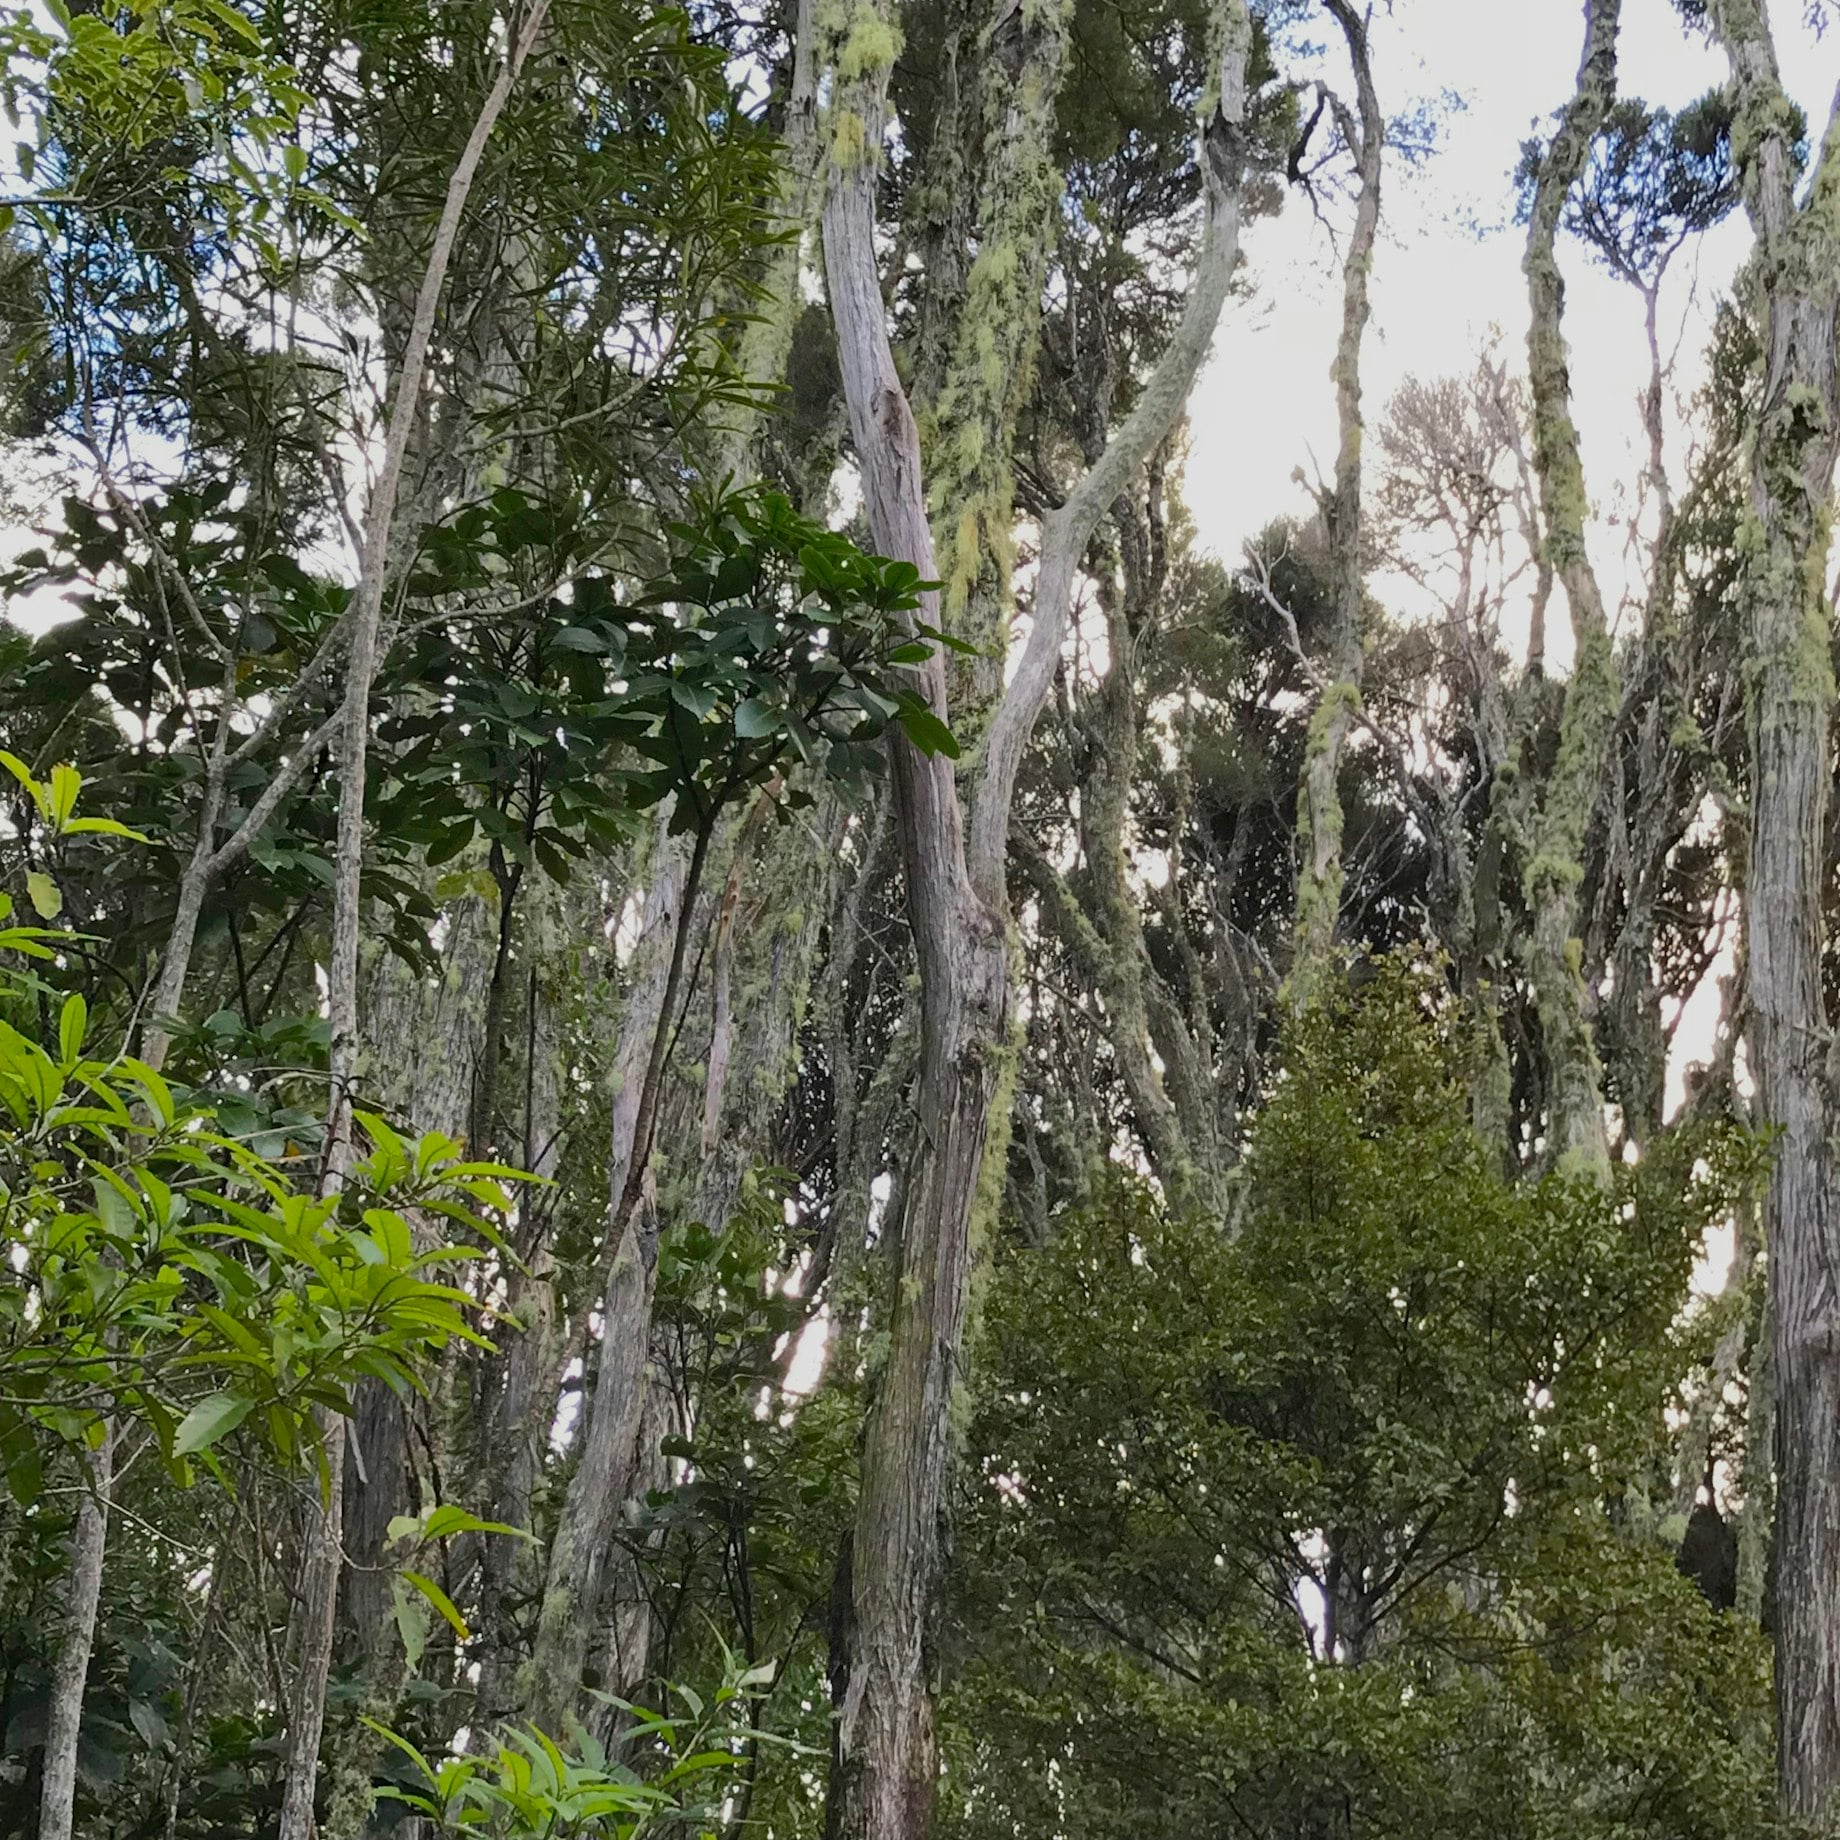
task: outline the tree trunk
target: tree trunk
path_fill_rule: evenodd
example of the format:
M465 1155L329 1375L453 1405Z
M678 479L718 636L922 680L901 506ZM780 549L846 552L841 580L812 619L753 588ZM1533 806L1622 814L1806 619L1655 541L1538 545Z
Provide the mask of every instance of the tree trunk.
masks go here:
M1539 167L1524 263L1530 298L1529 362L1535 455L1547 558L1568 595L1575 655L1565 693L1557 758L1533 824L1524 881L1532 921L1526 961L1541 1027L1548 1078L1547 1156L1557 1166L1606 1171L1609 1160L1600 1068L1594 1044L1578 917L1586 834L1599 797L1620 702L1618 672L1599 585L1587 551L1588 500L1572 406L1563 327L1563 282L1556 256L1557 233L1567 197L1584 170L1594 139L1615 99L1620 0L1586 0L1584 46L1575 91Z
M114 1423L105 1419L103 1441L92 1457L88 1487L77 1513L67 1589L65 1623L52 1674L43 1765L39 1831L40 1840L72 1840L78 1741L102 1585L115 1441Z
M1362 515L1364 423L1362 413L1361 352L1370 312L1370 275L1379 219L1385 128L1375 89L1365 20L1347 0L1326 0L1345 38L1356 80L1358 114L1331 97L1342 135L1356 157L1358 184L1355 218L1343 262L1343 317L1333 372L1337 395L1339 441L1334 486L1323 502L1332 568L1333 620L1327 678L1309 727L1299 788L1298 825L1301 854L1290 996L1294 1005L1306 1005L1332 964L1344 880L1339 782L1344 747L1359 707L1363 669L1362 614L1366 580Z
M1250 20L1239 0L1222 0L1215 19L1221 62L1201 156L1208 206L1202 259L1182 322L1126 425L1044 529L1033 629L985 738L983 780L967 827L951 762L921 753L898 734L891 742L895 812L921 987L921 1051L915 1147L902 1183L888 1352L865 1426L843 1645L832 1678L840 1699L826 1827L837 1840L917 1840L929 1826L938 1766L931 1671L954 1397L961 1357L975 1213L990 1201L1000 1167L990 1139L1007 1131L1004 1069L1011 1070L1005 859L1014 787L1029 734L1052 682L1067 625L1076 568L1100 517L1179 417L1217 319L1237 250L1239 169ZM897 29L881 0L855 0L839 62L835 136L822 235L842 372L871 530L879 551L936 575L916 424L890 348L876 259L874 206ZM939 715L946 714L945 668L938 653L912 671L913 688ZM927 595L921 618L938 623L936 597Z
M329 1187L343 1182L352 1158L351 1128L360 1035L359 962L370 697L382 651L382 610L404 464L418 415L434 323L471 189L489 141L546 18L549 0L535 0L510 42L449 179L401 362L389 395L389 423L381 465L365 521L358 582L353 596L339 753L340 796L336 835L333 920L327 972L330 1048L325 1181ZM304 1636L291 1716L279 1840L312 1840L319 1746L332 1653L339 1572L345 1420L329 1412L322 1432L330 1471L328 1497L308 1555L303 1617Z
M308 1545L302 1575L299 1628L301 1633L288 1716L288 1743L278 1840L316 1840L315 1803L327 1684L333 1657L338 1582L341 1568L340 1535L343 1489L344 1419L335 1413L325 1413L321 1425L328 1471L326 1496L318 1511L309 1511Z
M1835 683L1826 577L1840 421L1840 381L1836 375L1836 313L1840 306L1840 95L1802 200L1797 199L1797 115L1781 85L1766 15L1758 0L1712 0L1712 24L1730 59L1736 104L1733 139L1757 242L1751 280L1763 355L1762 390L1750 447L1750 514L1740 538L1744 560L1741 594L1749 656L1753 811L1748 889L1751 1050L1761 1120L1778 1132L1765 1212L1777 1460L1776 1565L1778 1769L1787 1814L1819 1824L1840 1815L1840 1195L1835 1190L1836 1066L1822 977L1828 792Z
M534 1648L517 1694L524 1713L545 1730L562 1730L575 1709L614 1525L629 1492L645 1390L656 1257L656 1203L648 1185L651 1149L665 1066L674 1032L710 841L706 825L698 833L678 885L675 853L666 845L658 886L668 894L659 917L669 928L661 982L646 981L622 1030L622 1086L615 1110L608 1237L611 1259L603 1295L599 1362L576 1467L569 1481L551 1548Z

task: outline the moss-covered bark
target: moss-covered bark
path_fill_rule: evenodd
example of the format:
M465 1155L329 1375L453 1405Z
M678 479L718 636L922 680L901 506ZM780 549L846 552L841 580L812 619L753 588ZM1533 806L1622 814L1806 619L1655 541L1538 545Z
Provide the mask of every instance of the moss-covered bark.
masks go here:
M1345 744L1359 710L1363 669L1361 624L1365 579L1362 514L1364 425L1362 408L1361 351L1370 314L1370 275L1379 220L1385 129L1374 82L1364 16L1344 0L1329 0L1329 9L1342 30L1356 79L1356 111L1335 100L1335 113L1356 164L1358 186L1354 222L1344 256L1342 321L1332 373L1336 388L1339 438L1334 483L1323 504L1332 568L1333 616L1327 680L1310 723L1300 778L1297 820L1300 850L1291 994L1293 1004L1307 1003L1331 965L1343 886L1340 774Z
M1207 238L1188 313L1132 416L1045 531L1033 632L986 730L982 778L968 823L951 763L892 741L895 812L920 979L922 1023L915 1149L901 1189L897 1278L885 1355L864 1433L861 1483L833 1677L839 1700L828 1829L839 1840L908 1840L927 1831L938 1768L932 1681L941 1533L976 1224L997 1190L990 1173L1008 1130L995 1113L1014 1065L1005 867L1012 802L1023 750L1050 685L1066 626L1073 571L1101 514L1178 418L1212 330L1237 251L1239 157L1251 22L1239 0L1220 0L1222 76L1206 144ZM839 65L837 123L823 234L840 357L872 533L878 549L938 575L917 425L890 346L877 264L873 154L884 129L892 38L879 0L857 0L845 44L865 43L884 56ZM914 667L913 689L940 714L948 707L943 661ZM992 33L1032 14L1019 0L1006 0Z
M1817 1824L1840 1816L1840 1167L1836 1167L1836 1059L1822 970L1834 689L1832 616L1826 589L1840 423L1835 320L1840 311L1840 103L1830 120L1810 178L1798 192L1800 122L1781 81L1767 16L1758 0L1711 0L1709 18L1730 62L1736 108L1732 138L1757 245L1745 288L1763 353L1763 380L1749 442L1750 510L1741 534L1741 597L1748 657L1753 803L1747 909L1751 1050L1760 1116L1777 1134L1765 1212L1777 1470L1776 1571L1779 1782L1786 1812Z
M977 177L977 242L944 381L923 442L928 468L928 506L934 527L947 627L984 650L960 675L953 697L961 728L1000 693L1009 611L1015 517L1013 451L1017 419L1028 397L1039 335L1042 282L1063 184L1051 153L1055 103L1066 55L1071 0L1020 0L1003 8L981 37L976 77L982 140Z
M1586 835L1600 795L1622 692L1600 587L1587 550L1588 498L1572 403L1563 325L1564 285L1555 250L1560 219L1615 95L1620 0L1590 0L1585 11L1585 41L1574 94L1538 167L1524 261L1530 304L1528 351L1536 474L1539 484L1545 554L1568 597L1575 655L1565 692L1556 760L1531 821L1522 878L1530 915L1526 962L1540 1023L1547 1071L1547 1154L1556 1164L1603 1171L1609 1158L1602 1089L1579 933L1579 903Z

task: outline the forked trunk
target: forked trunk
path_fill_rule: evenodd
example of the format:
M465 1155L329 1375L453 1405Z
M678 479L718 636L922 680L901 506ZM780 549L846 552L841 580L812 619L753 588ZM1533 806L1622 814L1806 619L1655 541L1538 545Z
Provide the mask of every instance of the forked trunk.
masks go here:
M1005 862L1014 789L1024 750L1060 657L1078 563L1099 519L1179 418L1212 334L1237 254L1239 180L1250 21L1241 0L1221 0L1212 22L1220 68L1200 153L1207 203L1203 249L1184 316L1132 414L1066 502L1045 523L1031 636L984 735L983 776L968 823L951 762L919 751L898 732L891 742L895 814L921 985L921 1057L914 1152L901 1182L888 1353L864 1429L861 1485L832 1677L840 1703L826 1825L833 1840L920 1840L930 1825L938 1766L930 1648L941 1566L953 1399L959 1379L975 1215L989 1209L1007 1129L1006 1074L1012 1071ZM842 46L823 244L851 427L875 546L933 579L937 566L915 420L890 347L877 263L873 209L898 32L883 0L856 0ZM939 716L946 713L946 671L938 654L912 670L912 688ZM927 596L920 617L937 624L936 596ZM998 33L1020 8L998 8Z

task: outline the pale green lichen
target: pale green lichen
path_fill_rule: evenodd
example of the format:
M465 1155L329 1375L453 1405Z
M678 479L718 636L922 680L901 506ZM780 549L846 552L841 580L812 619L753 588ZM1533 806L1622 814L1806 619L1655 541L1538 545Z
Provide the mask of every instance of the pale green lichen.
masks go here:
M984 180L979 207L980 247L970 269L956 338L929 427L929 508L938 536L946 623L978 646L994 650L1006 630L1013 557L1014 487L1012 453L1016 423L1029 391L1039 329L1043 275L1062 186L1051 152L1055 102L1065 61L1069 0L1036 0L1022 15L1027 39L1019 75L1010 82L994 60L987 68L984 90ZM974 670L983 692L991 693L1000 681L982 661ZM979 696L954 699L975 728Z
M1300 857L1296 902L1293 964L1288 993L1293 1010L1301 1011L1313 1000L1325 971L1331 966L1344 884L1342 849L1344 817L1338 787L1341 753L1346 734L1360 707L1360 685L1344 678L1325 687L1309 724L1299 785L1297 823Z
M838 54L836 64L838 78L847 84L892 70L902 48L902 36L899 28L891 19L881 16L872 5L857 9Z

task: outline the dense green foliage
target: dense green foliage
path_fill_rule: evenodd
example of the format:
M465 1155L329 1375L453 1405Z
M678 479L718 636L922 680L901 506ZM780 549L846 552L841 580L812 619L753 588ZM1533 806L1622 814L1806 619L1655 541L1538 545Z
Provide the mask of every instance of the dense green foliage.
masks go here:
M1695 1247L1751 1180L1752 1155L1740 1140L1672 1141L1605 1191L1559 1176L1511 1186L1464 1119L1452 1009L1434 981L1390 968L1365 993L1316 1010L1289 1035L1276 1095L1248 1131L1243 1229L1173 1218L1122 1175L1043 1252L1011 1252L993 1286L972 1447L976 1480L960 1526L953 1832L1232 1831L1265 1835L1677 1835L1763 1832L1768 1812L1767 1654L1756 1634L1717 1614L1677 1570L1644 1496L1688 1349L1679 1338Z

